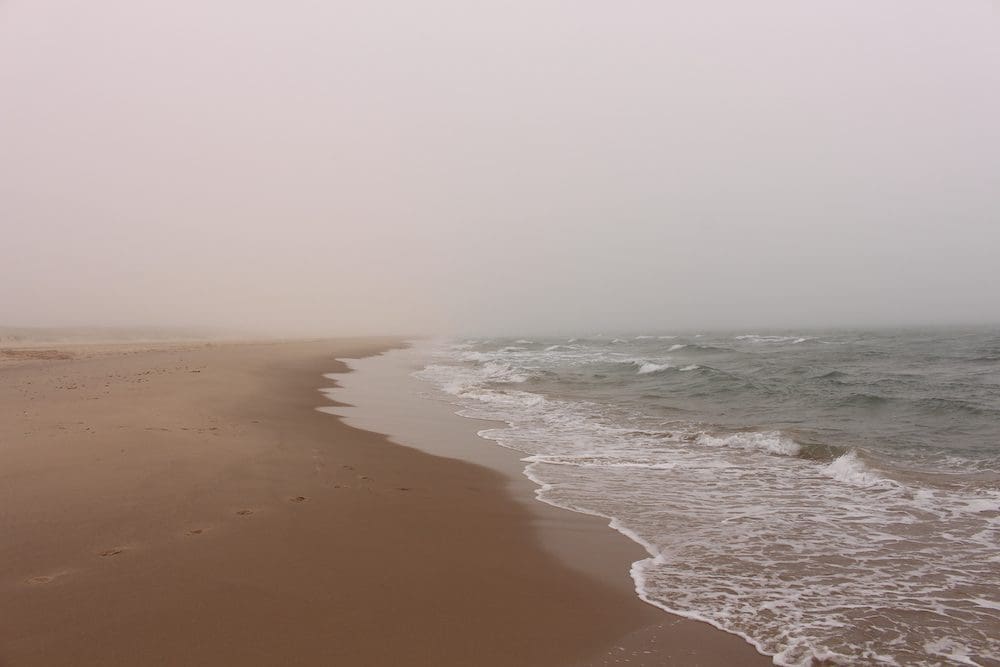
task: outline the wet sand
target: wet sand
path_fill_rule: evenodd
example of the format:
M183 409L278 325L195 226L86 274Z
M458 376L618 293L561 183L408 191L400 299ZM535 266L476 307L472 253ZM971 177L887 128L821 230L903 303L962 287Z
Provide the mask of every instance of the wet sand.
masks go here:
M0 665L537 665L610 664L634 655L630 664L768 664L747 645L707 626L670 617L638 600L613 562L633 560L635 546L593 520L556 510L544 520L563 527L545 534L564 540L561 552L539 537L539 515L513 496L508 476L492 469L394 444L382 435L354 428L314 408L330 402L316 390L333 383L321 374L345 370L335 358L362 357L397 343L373 339L278 343L73 346L0 355ZM565 555L586 544L573 567Z

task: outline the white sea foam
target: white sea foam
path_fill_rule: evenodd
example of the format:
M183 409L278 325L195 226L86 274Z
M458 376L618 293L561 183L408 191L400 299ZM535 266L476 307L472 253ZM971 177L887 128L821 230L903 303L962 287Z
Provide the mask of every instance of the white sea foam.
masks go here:
M740 449L751 449L783 456L796 456L802 451L799 444L777 432L748 432L719 436L700 434L695 441L700 445L712 447L724 447Z
M970 601L978 606L995 610L1000 611L1000 601L983 599L984 598L972 598Z
M972 658L968 647L956 641L945 639L929 641L924 644L925 650L931 655L938 656L947 660L950 664L959 665L969 665L978 667L982 664Z
M788 343L797 344L811 339L807 337L769 335L746 334L734 337L737 340L753 343L775 344Z
M679 370L684 372L696 370L700 368L700 366L696 364L691 364L683 367L679 369Z
M679 350L688 347L684 344L673 344L668 350L668 352L671 352Z
M460 359L463 361L478 362L487 362L492 360L499 355L475 351L468 351L460 354Z
M529 379L529 375L518 371L508 364L488 361L473 369L462 369L457 371L452 367L441 365L430 365L422 371L424 377L436 382L444 392L457 396L473 395L482 390L483 386L492 383L510 383L517 384L525 382Z
M651 362L642 362L637 364L639 367L637 372L642 375L656 373L669 369L671 366L665 363L660 364Z
M596 454L591 455L559 456L533 455L520 459L527 463L534 463L550 465L560 465L584 468L635 468L647 470L674 470L679 464L675 462L666 462L651 460L637 460L633 457L625 458Z
M899 484L879 474L870 468L858 457L853 450L842 455L829 464L822 468L822 474L837 480L855 486L864 487L899 488Z

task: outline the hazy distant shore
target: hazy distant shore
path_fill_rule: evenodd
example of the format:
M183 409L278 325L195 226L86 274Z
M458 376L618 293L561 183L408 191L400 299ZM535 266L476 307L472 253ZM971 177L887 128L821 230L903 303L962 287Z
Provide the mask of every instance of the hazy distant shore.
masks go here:
M398 343L387 339L284 343L73 346L27 350L0 359L0 447L3 506L0 587L0 663L5 665L266 664L596 664L628 634L659 633L675 619L638 601L626 587L610 586L563 564L537 542L531 513L508 495L504 478L490 470L392 444L384 436L352 428L321 412L323 373L345 369L335 358L365 356ZM731 651L767 662L734 639L698 624L699 665L731 662ZM690 648L665 648L658 662L690 663ZM618 539L611 531L597 531L590 547L600 550ZM713 644L716 637L735 640L721 651Z
M147 343L152 344L226 342L261 340L261 336L241 331L221 329L178 327L26 327L0 326L0 348L41 347L48 345L74 346L83 345L89 346L104 344L134 344Z

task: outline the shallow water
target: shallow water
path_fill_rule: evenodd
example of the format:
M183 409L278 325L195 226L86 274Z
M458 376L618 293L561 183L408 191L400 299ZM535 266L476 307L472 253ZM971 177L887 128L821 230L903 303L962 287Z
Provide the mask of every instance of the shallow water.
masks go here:
M539 496L549 503L610 518L616 527L644 545L651 556L632 567L638 593L653 604L743 636L782 664L795 665L822 658L847 664L1000 664L1000 332L988 330L911 330L645 335L614 338L470 340L443 344L418 377L435 385L465 416L501 420L508 426L484 430L481 435L524 454L527 475L540 484Z

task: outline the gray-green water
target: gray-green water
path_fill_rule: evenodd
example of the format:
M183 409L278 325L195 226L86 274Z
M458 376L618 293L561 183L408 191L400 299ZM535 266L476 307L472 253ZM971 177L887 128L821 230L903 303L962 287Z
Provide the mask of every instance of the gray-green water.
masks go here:
M638 593L653 604L742 635L783 664L807 664L816 657L852 664L1000 664L1000 330L949 330L677 333L569 338L470 340L445 344L419 377L434 383L466 416L504 420L508 427L481 432L483 436L524 453L528 475L541 485L539 496L547 502L608 517L614 526L646 546L651 556L633 567Z

